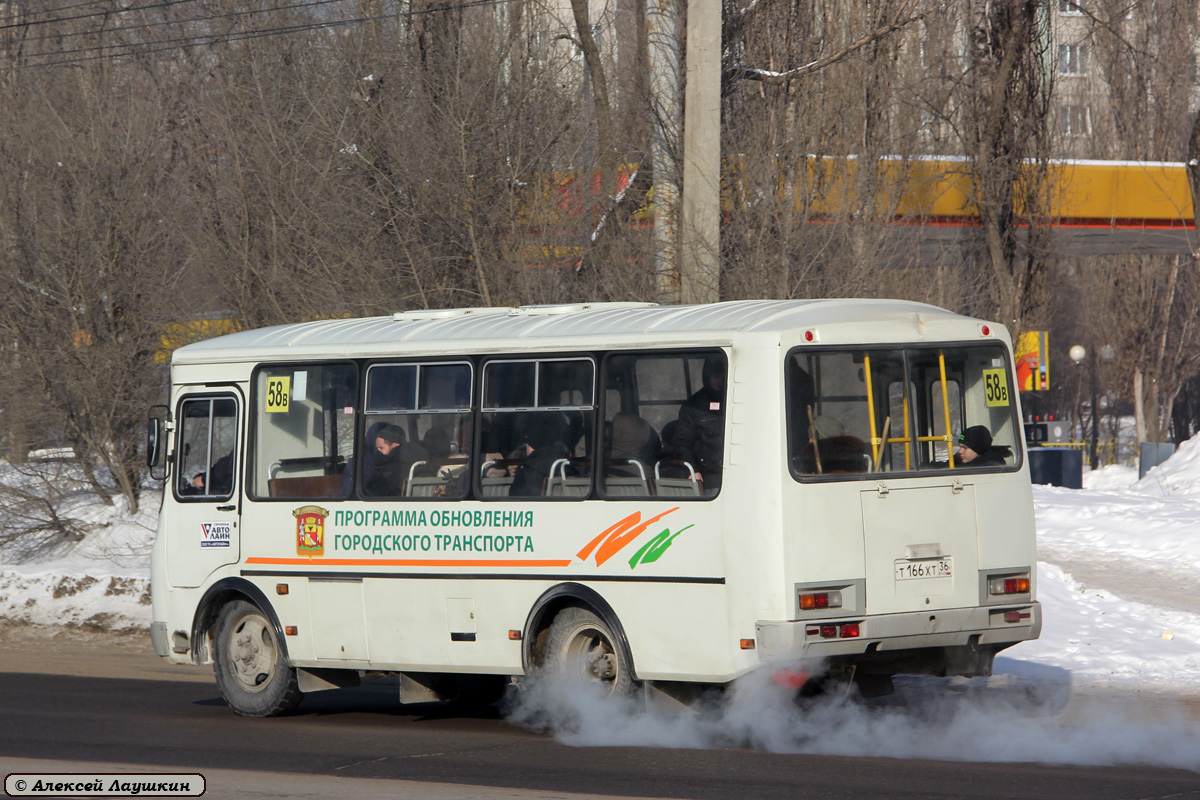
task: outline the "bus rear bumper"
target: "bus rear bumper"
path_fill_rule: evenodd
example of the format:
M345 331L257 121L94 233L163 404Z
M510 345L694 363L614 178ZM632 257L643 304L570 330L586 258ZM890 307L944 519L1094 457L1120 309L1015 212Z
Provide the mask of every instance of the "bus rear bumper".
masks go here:
M988 651L993 653L1019 642L1035 639L1039 636L1042 624L1041 603L1028 602L1012 605L978 607L814 620L782 621L761 621L756 624L757 649L762 660L778 661L851 656L856 661L878 661L899 662L903 651L942 650L965 648L971 651Z

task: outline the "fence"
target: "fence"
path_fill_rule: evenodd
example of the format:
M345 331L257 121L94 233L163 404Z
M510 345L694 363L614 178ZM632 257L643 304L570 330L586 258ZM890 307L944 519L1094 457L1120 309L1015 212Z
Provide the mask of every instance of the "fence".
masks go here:
M1110 439L1097 441L1097 453L1100 466L1119 464L1137 469L1139 458L1139 445L1135 442L1126 442ZM1050 448L1055 447L1079 450L1083 452L1085 464L1089 463L1091 448L1091 441L1074 441L1070 442L1041 442L1037 446Z

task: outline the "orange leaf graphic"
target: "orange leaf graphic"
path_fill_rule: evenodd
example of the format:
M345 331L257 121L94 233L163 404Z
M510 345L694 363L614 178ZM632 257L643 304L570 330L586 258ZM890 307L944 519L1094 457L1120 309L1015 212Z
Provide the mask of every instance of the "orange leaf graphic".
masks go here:
M636 512L614 524L586 545L577 555L582 560L587 560L591 553L598 548L596 555L596 565L600 566L615 555L625 546L635 539L651 525L679 508L674 507L640 523L641 512Z

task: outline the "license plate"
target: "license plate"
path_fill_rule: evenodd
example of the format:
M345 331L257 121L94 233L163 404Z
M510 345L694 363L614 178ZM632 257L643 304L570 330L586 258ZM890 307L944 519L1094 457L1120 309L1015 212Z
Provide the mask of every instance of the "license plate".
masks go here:
M952 557L946 557L938 559L931 559L915 561L905 560L895 560L895 581L952 577Z

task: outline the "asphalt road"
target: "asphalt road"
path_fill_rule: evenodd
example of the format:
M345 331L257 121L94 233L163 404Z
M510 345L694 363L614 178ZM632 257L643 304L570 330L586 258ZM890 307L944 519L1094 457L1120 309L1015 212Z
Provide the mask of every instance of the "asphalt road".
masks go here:
M265 720L244 719L227 710L206 670L169 668L144 653L100 650L85 658L62 644L40 647L33 638L18 642L0 639L0 775L29 768L95 770L106 764L125 770L199 772L209 779L208 797L256 795L266 797L565 797L569 795L703 799L793 798L1054 798L1200 798L1200 772L1139 766L1089 767L1015 763L979 763L890 758L781 754L747 748L675 749L656 747L571 747L503 720L495 709L469 710L447 706L402 706L389 682L307 696L296 716Z

